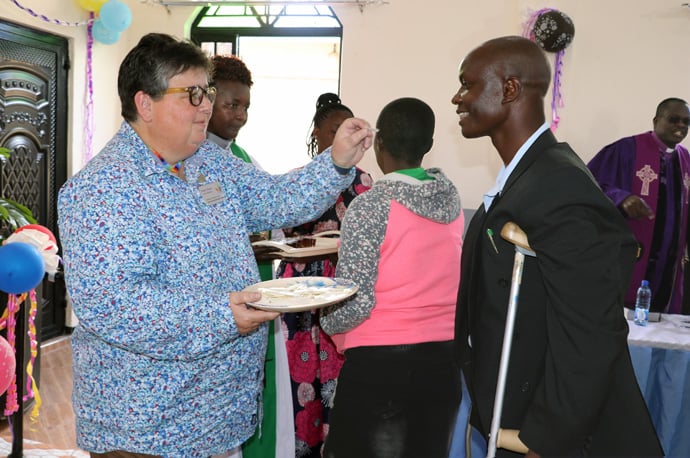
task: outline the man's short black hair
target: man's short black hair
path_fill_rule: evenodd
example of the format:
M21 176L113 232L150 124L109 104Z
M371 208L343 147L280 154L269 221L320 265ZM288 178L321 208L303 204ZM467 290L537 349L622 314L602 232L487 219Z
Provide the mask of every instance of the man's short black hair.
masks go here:
M689 104L685 100L678 98L672 97L663 100L659 103L657 107L655 116L658 117L662 115L665 112L669 105L675 104L677 103L687 105Z

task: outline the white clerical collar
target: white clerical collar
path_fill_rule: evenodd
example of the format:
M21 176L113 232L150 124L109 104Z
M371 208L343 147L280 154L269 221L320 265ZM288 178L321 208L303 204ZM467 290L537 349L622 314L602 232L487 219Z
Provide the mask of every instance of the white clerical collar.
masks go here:
M658 136L655 131L651 131L652 136L656 142L658 146L660 151L666 153L670 154L676 152L677 148L677 145L672 148L668 147Z

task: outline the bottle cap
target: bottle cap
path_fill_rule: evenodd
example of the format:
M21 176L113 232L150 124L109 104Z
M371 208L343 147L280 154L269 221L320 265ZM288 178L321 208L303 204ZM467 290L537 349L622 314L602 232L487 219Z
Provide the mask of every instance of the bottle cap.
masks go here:
M642 287L649 286L648 280L642 280L641 285Z

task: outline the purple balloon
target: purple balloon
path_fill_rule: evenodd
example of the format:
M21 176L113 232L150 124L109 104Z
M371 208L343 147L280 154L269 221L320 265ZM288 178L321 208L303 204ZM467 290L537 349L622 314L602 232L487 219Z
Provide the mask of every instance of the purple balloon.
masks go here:
M19 294L30 291L40 284L45 274L45 264L43 258L36 247L27 243L19 242L11 242L0 247L0 291L12 294Z

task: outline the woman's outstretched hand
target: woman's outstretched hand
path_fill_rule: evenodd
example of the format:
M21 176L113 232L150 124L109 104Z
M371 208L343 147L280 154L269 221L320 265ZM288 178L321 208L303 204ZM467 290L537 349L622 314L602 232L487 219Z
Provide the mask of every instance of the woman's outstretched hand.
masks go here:
M367 121L357 118L348 118L341 124L336 133L331 150L331 155L334 165L344 168L350 168L357 164L363 156L365 151L371 147L373 141L374 131Z

